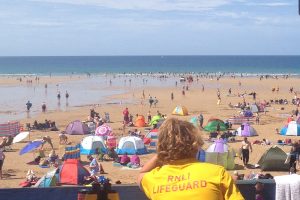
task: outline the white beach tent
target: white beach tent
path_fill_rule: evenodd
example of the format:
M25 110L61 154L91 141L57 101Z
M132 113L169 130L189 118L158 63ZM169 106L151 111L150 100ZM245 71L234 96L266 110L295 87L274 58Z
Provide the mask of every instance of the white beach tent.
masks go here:
M127 137L122 137L120 140L116 151L117 151L118 154L124 154L126 153L132 155L136 153L139 154L146 154L147 152L147 150L142 139L138 137L132 136L125 136Z
M295 121L290 121L288 125L289 126L286 126L282 128L280 133L282 134L280 135L293 136L300 136L300 125Z
M105 142L103 138L99 136L88 136L84 138L83 139L80 146L80 154L87 155L91 155L96 153L96 150L97 148L99 152L101 150L104 154L107 150L107 146L106 148Z

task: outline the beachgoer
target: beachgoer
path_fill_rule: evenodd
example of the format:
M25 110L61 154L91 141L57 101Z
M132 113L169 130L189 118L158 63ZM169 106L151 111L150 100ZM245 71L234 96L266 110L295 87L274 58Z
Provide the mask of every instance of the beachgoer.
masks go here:
M65 131L62 131L59 135L59 141L60 139L59 144L67 144L68 140L68 138L65 133Z
M5 158L5 154L3 152L4 149L2 147L0 150L0 179L2 179L2 170Z
M199 149L203 145L203 141L199 133L199 130L191 123L172 118L169 118L160 126L158 139L157 154L148 161L141 170L138 179L138 183L149 199L163 200L168 199L182 199L186 198L191 199L221 199L243 200L244 199L235 184L231 176L223 167L204 162L200 162L196 159L196 155Z
M27 110L28 111L30 111L31 106L32 108L32 103L28 100L27 104L26 102Z
M136 155L134 155L130 158L130 162L126 165L131 168L136 168L140 167L140 159L137 153L134 154Z
M252 148L251 144L248 140L247 137L244 137L244 141L243 139L241 148L242 152L242 155L243 163L245 167L248 165L249 159L249 153L250 155L249 149L252 153Z
M47 103L43 102L42 107L42 112L46 112L46 104Z
M296 165L298 161L299 163L299 155L298 148L297 150L298 145L296 142L291 148L289 156L290 156L290 163L289 161L290 168L294 167L292 168L296 169Z
M91 156L89 157L90 163L89 165L90 171L91 176L93 176L99 172L99 165L97 161L96 156L92 157L94 156Z
M123 110L123 114L124 124L128 124L130 120L129 119L129 111L127 107Z
M152 118L150 110L149 110L147 115L147 119L148 123L150 123Z
M174 95L172 91L171 96L171 101L175 100L174 99Z
M69 95L68 90L67 92L66 90L65 96L68 101Z
M153 104L154 102L154 106L155 108L158 102L158 100L155 96L154 100Z
M126 152L125 154L121 156L120 160L120 164L122 165L126 165L130 162L130 158Z
M41 148L43 148L44 144L47 143L50 145L52 150L54 150L53 144L50 136L44 136L42 139L43 143Z
M152 96L149 95L149 104L151 109L153 102L154 104L154 101L152 97Z
M201 112L200 115L198 117L200 127L203 128L204 117L203 116Z
M60 100L61 96L60 92L58 92L57 97L58 100Z

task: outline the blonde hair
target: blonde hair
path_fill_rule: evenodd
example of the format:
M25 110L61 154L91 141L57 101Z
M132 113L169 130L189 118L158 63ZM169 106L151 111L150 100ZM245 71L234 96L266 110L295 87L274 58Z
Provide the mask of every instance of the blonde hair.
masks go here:
M172 161L189 158L195 158L198 150L203 144L203 141L201 137L198 129L192 124L186 121L179 120L175 118L169 118L163 123L159 129L158 143L157 147L158 161L161 164L170 163L168 162Z

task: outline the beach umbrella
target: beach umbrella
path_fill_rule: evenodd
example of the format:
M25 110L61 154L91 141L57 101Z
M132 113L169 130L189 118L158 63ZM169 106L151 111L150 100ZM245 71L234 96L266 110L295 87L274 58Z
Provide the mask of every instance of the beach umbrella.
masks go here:
M20 155L22 155L36 149L43 144L43 141L41 140L37 140L29 142L23 149L22 148L19 154Z
M22 132L20 133L13 138L13 142L11 143L17 143L23 140L28 137L28 135L31 133L27 132Z
M112 133L112 129L109 125L105 124L104 124L100 126L96 129L95 134L97 136L106 136Z

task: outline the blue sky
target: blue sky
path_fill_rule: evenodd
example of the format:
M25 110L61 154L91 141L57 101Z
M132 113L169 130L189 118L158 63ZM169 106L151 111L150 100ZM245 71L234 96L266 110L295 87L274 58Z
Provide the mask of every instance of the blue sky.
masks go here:
M298 0L0 0L0 56L62 55L300 55L300 17L298 13Z

